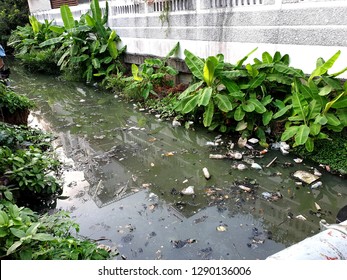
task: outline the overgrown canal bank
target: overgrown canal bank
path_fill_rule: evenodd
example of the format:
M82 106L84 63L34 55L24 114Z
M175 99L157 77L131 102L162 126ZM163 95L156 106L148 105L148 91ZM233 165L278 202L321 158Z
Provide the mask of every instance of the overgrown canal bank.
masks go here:
M225 154L231 139L220 138L214 133L208 133L201 129L187 130L182 127L172 127L171 123L162 121L123 102L111 95L76 83L63 83L52 77L28 74L15 65L13 71L13 84L18 92L27 94L37 103L37 110L32 114L58 135L68 157L73 158L78 170L84 171L87 181L78 181L73 172L63 192L71 198L57 202L58 206L71 211L81 225L81 234L94 239L105 239L106 244L115 244L123 256L129 259L220 259L262 259L287 246L318 232L318 222L323 217L330 223L334 223L337 212L346 202L346 181L320 170L322 186L315 189L298 184L291 174L300 169L315 173L310 164L295 162L290 154L283 156L280 152L271 150L261 158L250 150L234 148L243 154L243 160L226 159L222 160L210 159L210 154ZM181 195L180 192L190 186L194 186L194 195ZM205 179L202 170L206 166L212 176L210 180ZM253 160L261 166L261 170L250 167ZM239 171L238 164L244 164L248 169ZM266 168L276 156L276 161ZM255 150L263 149L255 145Z

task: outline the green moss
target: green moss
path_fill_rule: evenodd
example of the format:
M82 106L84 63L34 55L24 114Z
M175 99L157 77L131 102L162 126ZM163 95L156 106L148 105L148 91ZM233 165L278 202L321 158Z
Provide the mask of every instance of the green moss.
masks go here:
M307 152L304 147L300 146L295 148L295 153L303 157L311 160L319 164L328 165L332 171L339 173L343 175L347 175L347 130L342 131L344 132L338 133L332 133L329 135L329 139L319 140L315 141L315 150L311 153Z

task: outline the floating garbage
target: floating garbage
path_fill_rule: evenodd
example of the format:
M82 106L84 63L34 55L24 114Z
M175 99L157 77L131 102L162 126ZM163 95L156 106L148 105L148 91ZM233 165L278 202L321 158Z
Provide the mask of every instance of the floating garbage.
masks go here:
M298 170L293 174L293 178L294 177L307 184L311 184L317 180L319 179L319 177L306 171Z
M247 166L244 164L238 164L236 167L237 169L241 171L247 169Z
M320 181L317 182L311 185L311 189L315 189L320 187L321 185L322 187L322 182Z
M302 215L298 215L294 218L304 221L308 220Z
M243 156L242 153L238 152L228 152L228 153L227 155L231 158L238 160L241 160Z
M212 177L211 176L207 168L205 166L202 170L205 178L208 180Z
M196 241L198 240L194 239L189 238L191 239L181 240L172 240L171 242L173 245L173 247L178 249L181 248L185 247L188 244L192 244L198 242Z
M255 138L252 138L248 139L248 142L252 144L256 144L260 141L259 140Z
M208 146L210 146L215 147L219 145L219 143L210 141L207 141L205 145Z
M293 159L295 163L302 163L303 161L304 160L300 158L296 158L294 159Z
M228 225L224 224L218 226L217 225L216 230L220 232L224 232L228 230Z
M290 146L286 143L287 142L282 141L281 142L277 142L272 144L271 147L273 149L279 150L278 149L283 153L281 154L285 155L289 153Z
M178 121L174 119L172 122L172 126L174 127L178 127L181 126L181 123Z
M269 201L276 201L283 198L282 194L278 191L276 192L263 192L262 195L263 198Z
M238 144L239 148L241 148L245 147L245 146L247 143L247 139L245 138L240 137L238 140Z
M215 154L210 154L209 157L211 159L225 159L229 157L227 155Z
M188 186L188 187L183 189L181 192L182 195L193 195L195 193L194 190L194 186Z
M321 211L321 208L319 204L315 202L315 206L317 211Z
M255 163L252 163L251 168L259 170L263 169L262 168L259 164Z
M314 175L321 177L322 175L321 171L320 173L315 167L314 171Z
M251 192L252 190L252 188L244 186L245 185L239 185L238 187L243 190L247 192Z

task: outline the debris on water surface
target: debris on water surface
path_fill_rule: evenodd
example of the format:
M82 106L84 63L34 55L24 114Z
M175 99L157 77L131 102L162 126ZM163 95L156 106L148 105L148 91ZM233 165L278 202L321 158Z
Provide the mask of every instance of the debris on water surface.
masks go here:
M265 243L265 240L268 239L272 239L272 232L270 231L266 231L262 232L257 229L259 228L253 227L252 230L252 235L248 238L252 241L248 243L247 244L248 247L253 249L257 248L259 244L261 244Z
M201 249L198 253L199 257L200 255L202 259L209 259L212 254L213 250L211 247L206 247L208 248Z
M209 157L211 159L225 159L229 157L227 155L217 154L210 154Z
M222 224L218 226L217 225L216 230L219 232L223 232L228 231L228 225L224 224Z
M158 195L154 194L155 193L150 193L148 197L148 200L151 201L157 201L158 199Z
M103 135L99 135L101 136L94 135L93 139L94 137L94 139L101 140L105 138L107 136Z
M263 192L262 195L263 198L269 201L276 201L283 198L282 194L278 191L276 192Z
M322 182L320 181L317 182L311 185L311 189L315 189L320 187L321 185L322 187Z
M315 167L314 172L313 174L320 177L323 175L321 174L323 173L319 172Z
M197 223L205 222L208 217L209 216L205 216L205 215L201 217L194 220L193 221L194 224L199 224Z
M188 187L183 189L181 192L181 194L186 195L193 195L195 193L194 190L194 186L188 186Z
M188 244L192 244L197 242L197 240L195 239L193 239L189 238L191 239L181 240L173 240L170 242L174 245L172 246L177 249L185 247Z
M205 166L202 170L205 178L208 180L212 177L211 176L207 168Z
M304 160L300 158L296 158L294 159L293 159L295 163L302 163L303 161Z
M245 138L240 137L238 140L238 144L239 148L241 148L245 147L246 143L247 143L247 139Z
M307 184L310 184L314 182L319 179L319 177L306 171L298 170L293 174L293 178L294 177L298 179Z
M247 168L248 167L244 164L239 164L235 167L239 170L242 171L242 170L246 170Z
M277 160L277 157L276 157L271 161L265 166L268 168Z
M247 192L251 192L252 190L252 188L244 186L245 185L239 185L238 187L243 190Z
M129 243L133 240L134 236L135 235L129 234L126 235L121 238L121 241L125 243Z
M252 163L251 168L258 170L261 170L262 168L259 164L255 163Z
M210 146L214 147L219 146L219 143L217 142L207 141L206 144L206 146Z
M178 121L174 119L172 122L172 126L174 127L178 127L181 126L181 123Z
M304 221L308 220L304 217L304 216L300 214L301 215L298 215L294 218Z
M257 144L259 141L260 140L255 138L252 138L248 139L248 142L252 144Z
M315 202L316 203L314 203L317 211L321 211L321 208L319 204Z

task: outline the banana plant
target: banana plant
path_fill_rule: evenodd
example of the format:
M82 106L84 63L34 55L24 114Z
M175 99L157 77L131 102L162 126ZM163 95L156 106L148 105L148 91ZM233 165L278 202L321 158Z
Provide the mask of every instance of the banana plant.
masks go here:
M178 74L178 71L167 64L167 60L177 52L179 47L179 43L177 43L169 53L163 59L155 58L149 58L144 60L144 63L139 66L132 64L131 68L132 76L123 79L124 82L128 84L125 89L125 92L132 92L133 97L137 98L138 97L145 100L149 97L150 94L157 95L155 88L157 86L162 86L169 82L170 83L172 77Z
M287 112L291 113L286 122L286 128L280 139L284 141L294 138L294 146L305 145L306 150L310 152L314 151L314 140L327 138L327 134L321 131L327 130L342 131L347 125L347 81L343 84L336 77L347 70L346 68L336 73L329 75L328 71L333 65L340 55L340 50L325 62L322 58L317 59L316 68L308 78L295 79L292 88L292 96L287 100L289 104L286 107L284 103L277 102L280 111L274 117L276 118Z
M185 56L185 61L188 67L197 80L197 81L188 87L179 97L179 101L175 109L178 113L186 114L196 110L200 107L202 107L204 111L203 116L203 123L205 127L210 127L217 109L224 113L227 113L233 109L232 98L226 94L225 86L223 86L221 78L224 67L224 56L220 54L216 56L210 56L205 60L196 56L186 49L184 52Z

